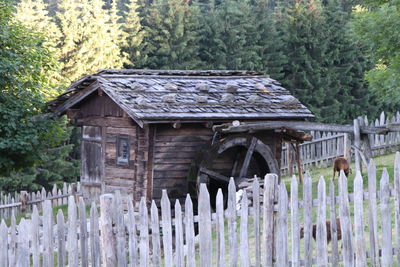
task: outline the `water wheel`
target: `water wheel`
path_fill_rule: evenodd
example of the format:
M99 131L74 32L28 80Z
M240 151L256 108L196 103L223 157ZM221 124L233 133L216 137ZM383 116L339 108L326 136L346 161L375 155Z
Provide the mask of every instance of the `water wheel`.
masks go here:
M230 136L213 145L200 164L197 177L197 186L201 183L206 183L210 192L211 204L215 207L215 199L218 189L221 188L224 194L224 199L226 199L227 190L230 177L233 177L237 186L242 183L246 183L256 175L263 178L267 173L279 173L278 164L269 146L264 143L260 140L253 136L245 135L247 136Z

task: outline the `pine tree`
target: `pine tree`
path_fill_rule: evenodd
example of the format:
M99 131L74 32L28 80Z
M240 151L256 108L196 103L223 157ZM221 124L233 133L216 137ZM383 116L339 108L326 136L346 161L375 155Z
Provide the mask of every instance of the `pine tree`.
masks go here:
M56 46L58 40L60 36L60 33L54 20L49 14L47 8L47 4L42 0L21 0L17 6L15 14L14 19L26 27L37 33L40 33L45 41L44 45L57 59L59 55L59 52ZM50 79L51 85L47 91L45 93L46 98L50 99L53 98L61 92L56 88L61 86L59 85L64 84L65 80L58 71L54 71L48 74Z
M126 43L123 49L129 56L130 66L140 65L139 61L141 57L140 47L142 43L144 34L143 27L142 27L138 9L139 9L139 3L135 0L130 0L124 9L126 8L126 10L123 14L123 28L127 36L126 39Z
M62 74L72 82L84 75L95 72L99 69L110 68L121 68L127 61L127 55L121 52L120 46L126 41L120 22L118 21L115 9L108 10L104 9L102 0L62 0L57 13L58 23L61 33L61 37L58 45L60 48L60 59L62 66Z
M251 8L249 1L235 0L224 0L217 4L213 1L209 3L203 24L207 24L204 28L204 34L201 43L202 57L208 67L218 69L255 69L260 59L257 53L257 41L256 37L257 33L254 23L252 19Z
M141 59L139 67L158 69L195 69L200 65L198 44L199 38L199 11L195 2L191 4L186 0L156 0L149 4L143 3L143 7L139 9L140 14L142 18L142 23L144 31L143 41L140 48L142 61Z
M54 20L51 18L47 9L47 4L42 0L21 0L18 4L16 8L15 19L21 23L26 27L30 28L36 32L40 32L44 34L46 38L49 47L54 48L56 44L57 40L60 36L60 33Z
M372 103L367 84L364 80L364 72L371 68L371 65L365 56L365 49L356 38L349 25L349 15L347 10L343 10L343 2L347 3L349 1L332 0L328 0L323 13L326 19L325 30L327 33L329 43L326 56L329 70L330 84L330 88L335 88L336 95L334 96L337 100L340 107L340 111L335 122L349 122L356 116L366 114L372 115L377 112L375 103ZM321 107L321 116L326 117L332 117L330 108Z
M270 0L256 0L252 6L253 22L257 33L258 34L254 37L257 43L257 52L260 59L256 66L256 70L263 71L273 78L279 81L283 78L283 66L287 64L287 59L284 53L284 49L285 43L283 42L280 23L282 23L280 14L281 12L279 8L275 9L269 5L271 5Z
M298 98L321 120L328 120L331 118L321 117L321 107L329 107L333 115L338 113L339 109L334 97L336 93L333 89L329 88L329 82L328 71L326 67L326 60L325 56L328 46L326 33L323 28L326 22L324 18L321 14L321 8L318 2L310 1L308 2L298 1L283 14L283 39L285 43L285 54L287 57L287 63L284 67L284 78L282 81L283 85L287 88Z

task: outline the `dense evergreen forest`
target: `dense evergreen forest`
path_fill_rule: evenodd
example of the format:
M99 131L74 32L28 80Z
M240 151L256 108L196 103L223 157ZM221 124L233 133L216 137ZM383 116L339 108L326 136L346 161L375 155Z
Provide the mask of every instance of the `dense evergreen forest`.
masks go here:
M400 2L393 0L371 0L367 1L349 0L192 0L19 0L12 3L8 0L0 0L0 177L0 190L36 189L55 182L74 181L79 175L77 130L69 128L65 119L57 119L48 114L45 103L64 90L69 83L87 74L106 68L189 69L244 69L261 71L279 81L316 114L317 120L325 122L348 123L357 115L366 114L373 118L380 110L393 111L399 106L400 62L399 34L400 24Z

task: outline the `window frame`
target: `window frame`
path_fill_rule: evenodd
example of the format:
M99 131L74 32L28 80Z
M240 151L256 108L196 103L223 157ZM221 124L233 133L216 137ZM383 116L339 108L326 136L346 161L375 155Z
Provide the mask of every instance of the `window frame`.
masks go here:
M129 166L130 158L130 146L129 137L128 135L124 135L120 134L117 136L116 149L116 164L118 165L125 166ZM122 141L126 141L127 147L127 155L126 160L122 158L121 157L123 151L120 151L121 147L121 143Z

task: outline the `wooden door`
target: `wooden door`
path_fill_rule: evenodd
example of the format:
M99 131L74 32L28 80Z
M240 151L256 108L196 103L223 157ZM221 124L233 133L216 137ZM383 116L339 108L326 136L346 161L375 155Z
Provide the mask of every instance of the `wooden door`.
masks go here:
M102 138L102 132L101 127L93 126L83 126L82 129L81 156L82 154L81 163L81 181L84 197L90 199L94 199L101 193L101 189L103 180L103 165L104 161L103 157Z

